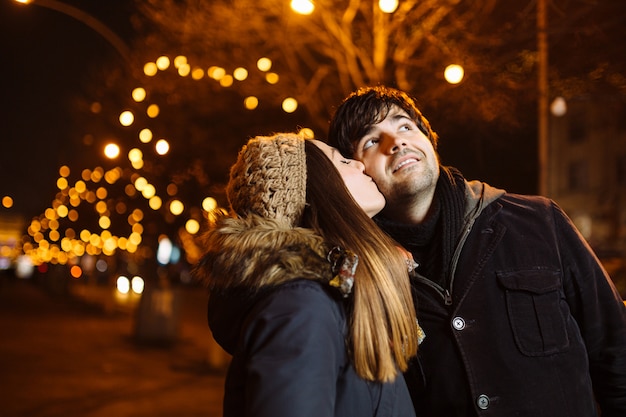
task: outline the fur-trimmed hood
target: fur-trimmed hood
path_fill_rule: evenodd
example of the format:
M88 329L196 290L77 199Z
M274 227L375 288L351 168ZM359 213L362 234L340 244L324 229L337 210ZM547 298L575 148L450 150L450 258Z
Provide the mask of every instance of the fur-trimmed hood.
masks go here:
M328 283L332 277L330 264L326 257L327 249L322 238L309 229L291 227L279 220L265 218L255 215L235 218L221 217L205 237L203 250L205 254L196 267L195 273L209 289L210 295L208 310L208 322L215 339L227 352L232 353L242 325L250 309L259 298L264 296L271 287L298 279L309 279Z
M327 249L321 236L309 229L291 227L277 219L270 219L251 214L245 217L221 217L216 224L204 237L204 255L196 269L197 276L212 290L222 290L232 288L246 288L252 290L275 285L298 278L328 280L330 272L329 263L326 259Z

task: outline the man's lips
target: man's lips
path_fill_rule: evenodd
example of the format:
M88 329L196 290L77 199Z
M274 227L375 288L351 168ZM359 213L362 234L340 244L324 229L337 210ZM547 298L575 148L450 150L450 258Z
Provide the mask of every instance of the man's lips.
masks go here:
M406 166L419 162L420 160L421 159L416 156L412 155L401 158L397 163L396 163L392 171L394 173Z

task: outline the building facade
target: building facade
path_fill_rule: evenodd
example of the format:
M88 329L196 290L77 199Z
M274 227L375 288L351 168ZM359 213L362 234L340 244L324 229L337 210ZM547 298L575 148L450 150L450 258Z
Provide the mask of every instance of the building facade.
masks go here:
M550 128L547 194L561 205L602 260L616 282L623 296L626 296L626 101L618 97L605 97L597 98L586 97L568 100L566 112L561 116L551 115Z

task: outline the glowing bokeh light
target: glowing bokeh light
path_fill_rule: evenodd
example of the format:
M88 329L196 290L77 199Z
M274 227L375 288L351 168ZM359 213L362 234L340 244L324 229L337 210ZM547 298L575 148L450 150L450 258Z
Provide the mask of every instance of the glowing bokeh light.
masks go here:
M314 3L310 0L291 0L290 6L292 10L299 14L304 15L308 15L312 14L315 8Z
M114 159L118 157L120 153L120 149L118 145L114 143L108 143L107 145L106 143L104 150L104 154L107 158L112 159Z
M292 113L297 109L298 105L297 100L293 98L287 98L283 101L282 105L282 109L287 113Z
M206 211L208 212L216 209L217 207L217 201L212 197L206 197L202 202L202 208Z
M117 291L118 291L123 294L127 294L130 290L130 280L125 276L120 276L117 278L116 285Z
M2 206L6 208L10 208L12 207L14 203L13 198L7 195L2 198Z
M146 113L150 118L155 118L159 115L160 111L159 106L155 104L152 104L147 108Z
M147 76L153 76L157 74L158 70L158 69L157 65L153 62L149 62L144 65L144 74Z
M134 120L134 116L132 112L128 110L127 110L125 111L124 111L120 114L119 119L121 125L127 127L133 124Z
M259 103L258 97L250 96L244 99L244 107L249 110L253 110L257 108Z
M146 97L146 92L144 88L139 87L134 89L133 88L132 95L131 93L133 99L137 102L142 102Z
M264 58L260 58L257 62L257 67L260 71L265 72L269 71L270 70L272 66L272 62L269 58L263 57Z
M153 136L151 129L145 128L141 130L139 134L139 138L142 143L148 143L152 140Z
M171 213L175 215L180 215L184 210L184 204L179 200L171 200L169 208Z
M155 145L155 149L158 154L160 155L164 155L168 153L169 151L169 146L170 148L168 141L164 139L159 139Z
M446 67L444 71L444 77L448 83L453 84L458 84L463 80L464 76L464 70L462 66L457 64L451 64Z
M398 0L379 0L378 4L381 11L385 13L392 13L396 11L398 7L399 3Z
M160 70L166 70L170 65L170 59L166 56L160 56L156 61L156 67Z
M185 230L189 233L193 235L194 235L199 232L200 226L200 225L198 221L194 219L189 219L185 224Z
M241 81L245 80L248 76L248 72L245 68L239 67L240 68L236 68L233 72L233 76L236 80Z

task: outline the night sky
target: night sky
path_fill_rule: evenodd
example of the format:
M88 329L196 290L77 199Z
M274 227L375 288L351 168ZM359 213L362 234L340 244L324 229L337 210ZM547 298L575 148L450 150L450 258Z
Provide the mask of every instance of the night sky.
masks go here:
M70 142L64 128L74 122L66 104L69 98L80 93L80 81L89 67L103 60L121 60L113 47L95 31L78 20L58 11L33 4L27 5L18 4L11 0L0 0L0 50L2 54L0 82L1 99L0 136L0 197L10 195L14 200L14 207L9 210L0 207L0 214L21 214L28 219L43 212L49 205L57 190L55 185L59 167L67 162L68 148ZM76 6L94 16L123 38L131 34L129 0L91 1L73 1Z

